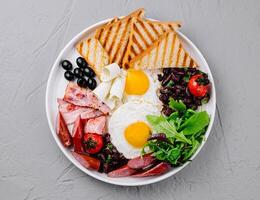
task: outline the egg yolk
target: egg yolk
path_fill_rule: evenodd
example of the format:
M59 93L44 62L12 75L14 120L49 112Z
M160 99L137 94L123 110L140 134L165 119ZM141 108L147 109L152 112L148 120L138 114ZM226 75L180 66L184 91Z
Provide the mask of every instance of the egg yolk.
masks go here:
M142 148L146 142L147 140L150 135L150 129L149 127L146 123L142 122L135 122L137 123L130 124L125 130L124 134L126 139L129 144L136 148Z
M147 76L143 71L139 70L129 69L127 72L125 89L126 93L130 95L142 95L146 93L149 87L149 80Z

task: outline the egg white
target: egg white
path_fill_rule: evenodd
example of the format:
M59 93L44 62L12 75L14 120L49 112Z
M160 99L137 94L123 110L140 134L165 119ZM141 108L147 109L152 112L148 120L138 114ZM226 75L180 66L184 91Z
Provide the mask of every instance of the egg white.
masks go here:
M141 103L144 102L149 103L153 105L158 107L159 110L161 107L162 106L157 94L160 87L160 83L158 80L157 75L159 72L158 70L154 71L148 70L143 70L144 74L145 73L149 80L149 87L145 94L141 95L131 95L124 93L123 103L130 102L137 102Z
M135 157L140 156L141 150L143 148L136 148L129 144L126 139L124 133L126 128L131 124L137 122L145 122L149 127L149 124L146 119L146 115L158 115L160 112L158 108L150 103L146 102L142 102L132 101L133 102L128 102L122 105L116 110L113 112L109 120L108 125L108 130L109 132L111 137L111 141L118 151L122 153L126 158L131 159Z

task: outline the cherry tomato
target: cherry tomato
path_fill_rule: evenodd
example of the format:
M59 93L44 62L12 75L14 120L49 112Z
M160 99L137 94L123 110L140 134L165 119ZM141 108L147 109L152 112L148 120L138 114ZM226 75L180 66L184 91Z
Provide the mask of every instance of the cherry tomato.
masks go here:
M199 83L198 79L203 79L203 75L202 74L199 74L192 76L189 81L188 86L189 90L191 93L192 94L197 97L204 97L207 93L209 88L209 84L205 85Z
M102 149L103 145L103 139L102 135L101 135L94 133L86 133L84 136L84 142L83 142L85 146L85 151L90 154L94 154L99 152Z

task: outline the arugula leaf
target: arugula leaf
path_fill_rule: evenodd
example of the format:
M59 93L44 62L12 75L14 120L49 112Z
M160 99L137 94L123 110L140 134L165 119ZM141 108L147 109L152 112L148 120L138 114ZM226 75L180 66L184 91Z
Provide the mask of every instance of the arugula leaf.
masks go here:
M173 142L172 138L176 138L177 140L182 142L191 144L191 141L185 137L186 136L182 134L177 132L175 127L174 124L170 124L165 117L161 116L148 115L146 116L147 120L154 130L159 133L164 133L168 139L172 142Z
M185 143L191 144L191 140L188 139L183 133L184 132L179 132L181 133L177 133L176 132L175 137L177 140L178 141Z
M191 135L195 134L203 129L207 126L208 126L210 119L208 113L205 111L201 112L198 112L192 116L180 126L179 130L183 132L184 135Z
M181 100L177 101L172 98L170 98L169 105L170 108L174 110L181 111L179 112L184 112L186 110L186 106Z
M183 160L185 161L191 157L196 151L199 147L201 143L194 139L192 141L192 147L184 156Z
M183 121L181 117L179 116L179 112L174 112L168 117L167 118L168 122L172 125L176 127L177 131L178 130L180 126Z
M164 133L168 139L169 138L174 137L174 136L177 132L175 126L174 126L167 121L165 117L162 116L148 115L146 117L149 123L153 128L156 132L160 133Z
M175 148L171 149L169 152L168 150L167 156L167 160L172 164L177 164L177 162L181 155L181 150L178 148Z

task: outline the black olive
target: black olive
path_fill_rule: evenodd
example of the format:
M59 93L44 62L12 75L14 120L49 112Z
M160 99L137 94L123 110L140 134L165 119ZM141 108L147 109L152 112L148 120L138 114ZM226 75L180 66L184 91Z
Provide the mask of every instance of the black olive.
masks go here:
M80 68L75 68L73 72L74 72L75 77L79 78L83 78L83 70Z
M84 75L90 78L93 78L95 75L95 73L93 69L89 67L86 67L83 72L84 72Z
M75 80L74 79L74 75L71 71L67 71L64 73L64 77L69 81Z
M94 90L96 88L97 84L96 80L91 78L89 78L87 82L87 87L92 90Z
M85 69L88 65L86 61L83 57L78 57L76 60L77 65L78 65L80 68Z
M63 60L61 63L61 67L62 65L63 69L68 70L72 70L73 67L72 66L71 62L67 60Z
M77 84L81 87L86 88L87 86L87 80L83 78L80 78L77 80Z

